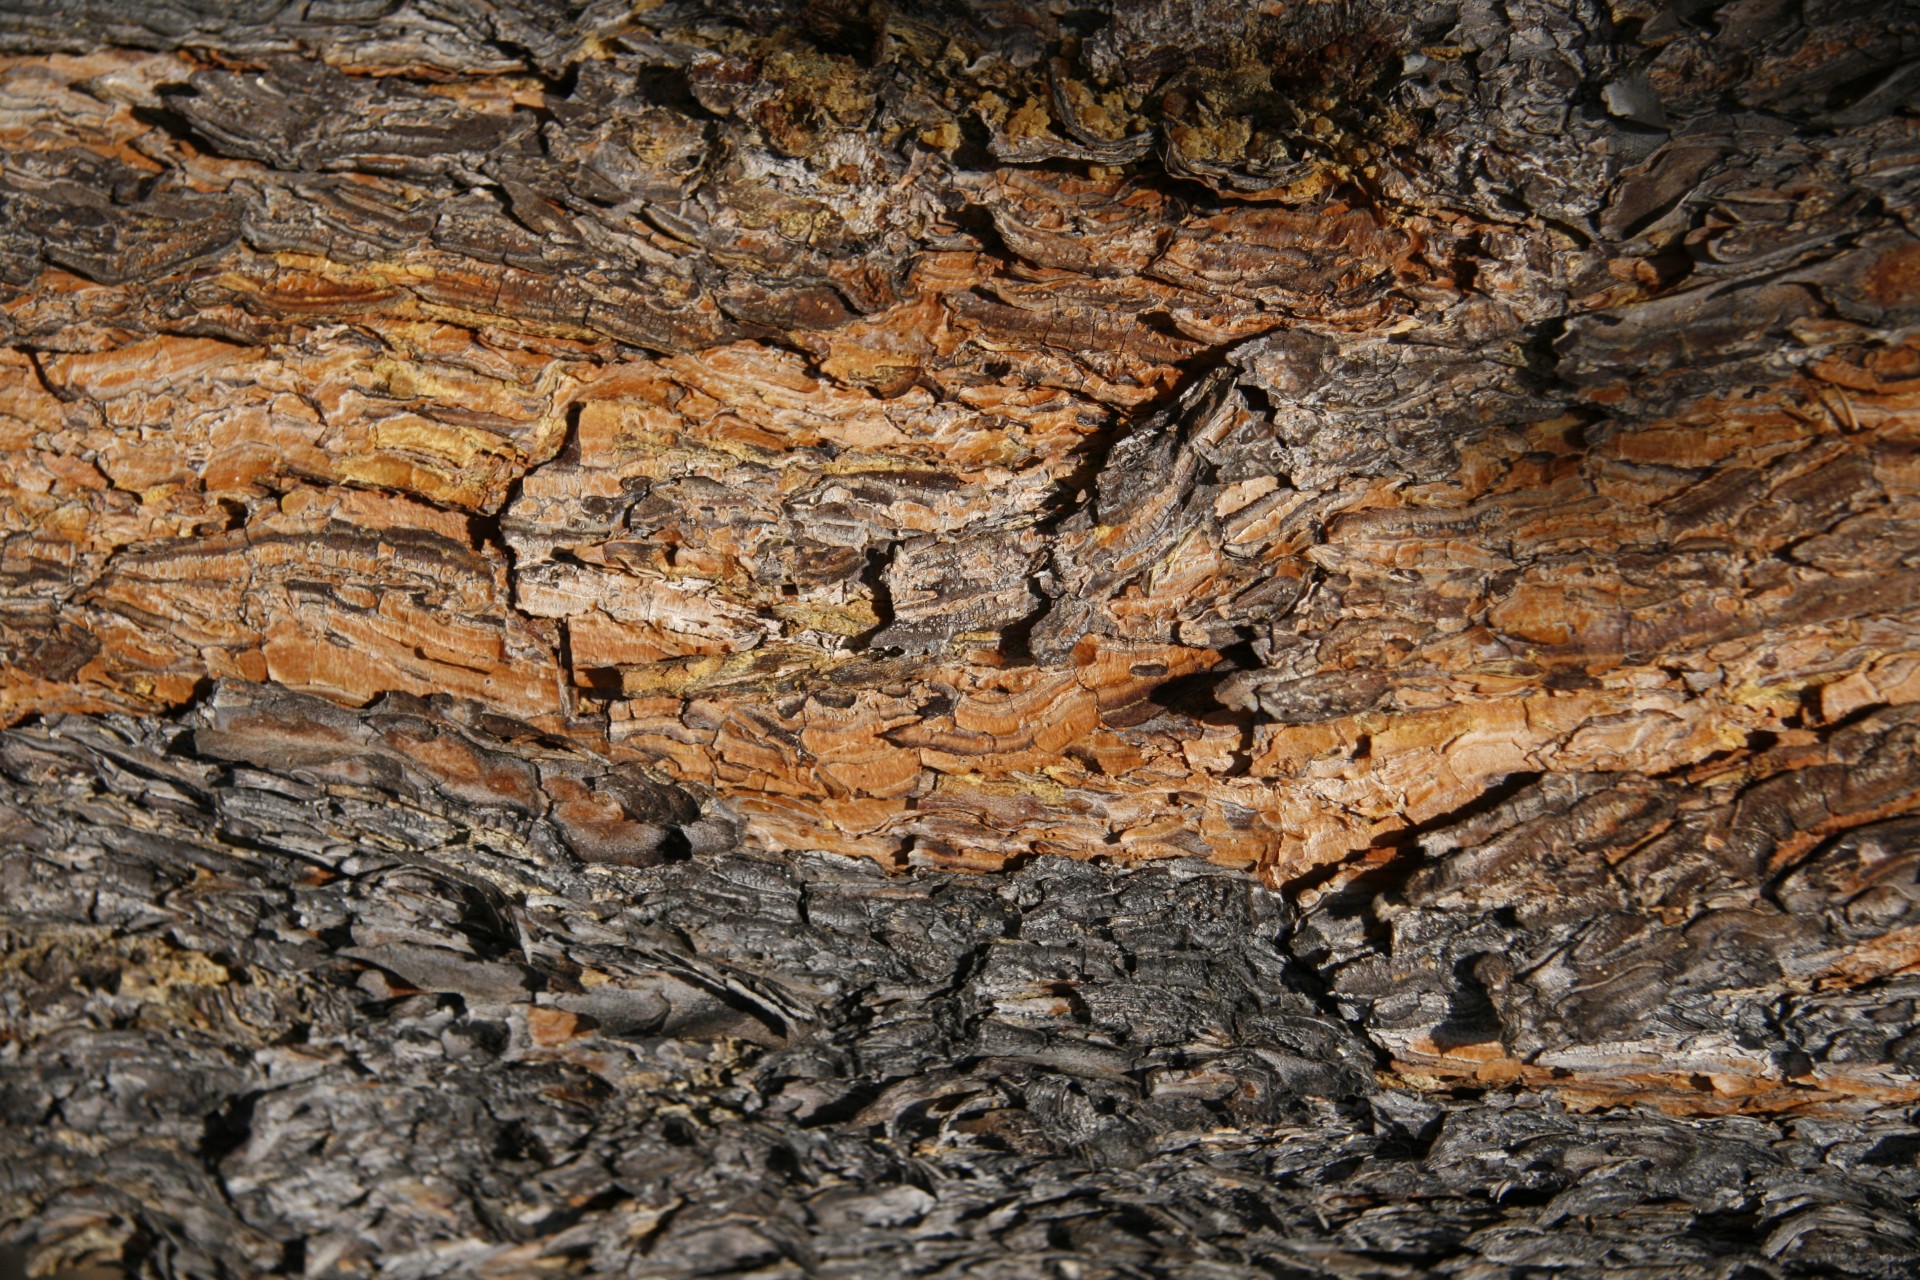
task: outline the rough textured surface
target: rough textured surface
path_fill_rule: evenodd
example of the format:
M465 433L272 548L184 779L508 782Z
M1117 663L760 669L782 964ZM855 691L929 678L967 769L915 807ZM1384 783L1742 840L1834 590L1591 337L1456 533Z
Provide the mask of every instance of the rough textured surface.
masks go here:
M0 1069L6 1073L0 1224L40 1275L99 1262L156 1275L483 1273L1093 1275L1908 1275L1915 1266L1920 1044L1920 8L1877 0L1443 0L811 3L528 0L0 0L0 823Z

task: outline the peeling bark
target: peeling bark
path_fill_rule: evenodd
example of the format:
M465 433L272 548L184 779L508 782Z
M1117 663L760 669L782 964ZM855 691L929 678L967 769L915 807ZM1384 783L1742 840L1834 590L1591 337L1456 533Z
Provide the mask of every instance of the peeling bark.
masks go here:
M938 4L0 3L0 912L5 1231L40 1274L104 1262L137 1274L1524 1275L1907 1275L1917 1262L1920 616L1920 10L1881 3Z

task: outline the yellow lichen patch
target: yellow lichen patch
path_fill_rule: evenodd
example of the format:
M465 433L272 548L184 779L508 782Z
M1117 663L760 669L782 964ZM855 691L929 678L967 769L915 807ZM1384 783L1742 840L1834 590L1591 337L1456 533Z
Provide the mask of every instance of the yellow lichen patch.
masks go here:
M71 1005L111 1011L118 1025L157 1030L212 1029L250 1044L264 1043L266 1033L254 1027L231 996L236 977L229 967L208 955L158 935L124 934L102 926L42 926L24 934L0 927L0 974L10 989L39 991L34 1018L57 1017ZM256 970L245 975L248 986L285 990L287 979Z

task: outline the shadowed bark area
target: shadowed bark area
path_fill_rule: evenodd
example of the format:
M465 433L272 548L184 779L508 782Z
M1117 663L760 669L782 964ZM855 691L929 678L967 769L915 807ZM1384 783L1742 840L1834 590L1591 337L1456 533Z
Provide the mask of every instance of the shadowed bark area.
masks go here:
M886 871L865 860L724 850L646 868L583 864L581 853L654 825L697 845L719 836L713 817L620 766L528 728L395 695L362 712L260 686L224 685L184 717L62 716L0 734L0 802L6 806L6 1213L43 1273L104 1258L138 1274L789 1276L1246 1276L1908 1274L1919 1259L1920 1128L1911 1123L1916 983L1886 951L1914 877L1911 820L1865 825L1800 865L1770 896L1699 854L1665 859L1670 889L1623 891L1584 849L1636 824L1708 833L1775 787L1692 788L1634 777L1532 782L1487 814L1427 835L1419 872L1367 872L1304 907L1232 872L1185 860L1124 871L1050 856L1001 875ZM1852 762L1902 749L1900 717L1854 730ZM1841 811L1861 796L1842 783L1826 799Z
M946 3L0 0L0 1239L28 1274L832 1276L1907 1276L1920 1262L1920 226L1920 7L1877 0Z

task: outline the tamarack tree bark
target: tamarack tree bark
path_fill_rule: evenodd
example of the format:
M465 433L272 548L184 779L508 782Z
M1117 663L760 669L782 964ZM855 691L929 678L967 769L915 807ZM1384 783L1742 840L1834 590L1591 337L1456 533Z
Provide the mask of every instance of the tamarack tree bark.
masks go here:
M1914 1274L1920 1245L1920 8L1875 0L900 0L364 0L0 0L0 1236L4 1269L39 1276L1732 1277Z

